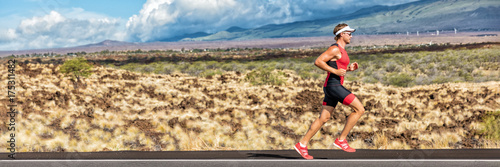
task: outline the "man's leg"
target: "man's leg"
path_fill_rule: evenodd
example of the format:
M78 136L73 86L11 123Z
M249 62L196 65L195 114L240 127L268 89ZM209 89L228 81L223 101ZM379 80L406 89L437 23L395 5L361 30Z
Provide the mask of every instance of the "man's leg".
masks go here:
M313 156L309 155L307 145L309 141L317 132L325 122L329 120L334 108L333 106L329 106L323 105L323 109L322 109L320 117L315 120L311 125L308 131L301 141L294 146L295 149L303 158L308 159L314 159Z
M323 105L323 108L320 117L315 120L311 125L308 131L305 136L304 136L300 142L301 143L304 145L307 145L310 140L317 132L330 118L332 113L335 108L331 106L329 106Z
M347 135L357 122L358 120L365 111L365 110L362 104L357 97L348 105L355 111L348 116L347 121L341 134L339 138L339 140L343 140L346 139Z

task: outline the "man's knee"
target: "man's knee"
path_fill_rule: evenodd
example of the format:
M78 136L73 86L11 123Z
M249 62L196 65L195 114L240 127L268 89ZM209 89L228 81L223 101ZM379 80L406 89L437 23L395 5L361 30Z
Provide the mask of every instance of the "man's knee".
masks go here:
M364 106L363 106L359 100L360 99L355 98L351 104L348 105L358 114L364 114L365 110Z
M319 118L319 120L323 123L325 123L329 121L330 119L330 114L321 114Z
M356 109L355 108L355 112L361 115L364 114L365 110L364 107L360 107Z

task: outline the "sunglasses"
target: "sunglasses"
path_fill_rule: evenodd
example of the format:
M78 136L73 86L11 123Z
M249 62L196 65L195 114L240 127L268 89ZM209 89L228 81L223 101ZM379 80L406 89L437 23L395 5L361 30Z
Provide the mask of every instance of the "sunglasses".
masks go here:
M346 34L350 36L351 36L353 35L349 32L343 32Z

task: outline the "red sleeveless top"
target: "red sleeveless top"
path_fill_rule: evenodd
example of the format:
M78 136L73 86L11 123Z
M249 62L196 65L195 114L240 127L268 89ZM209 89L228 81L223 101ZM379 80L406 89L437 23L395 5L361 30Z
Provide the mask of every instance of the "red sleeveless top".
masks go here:
M326 62L327 64L333 68L338 69L344 69L346 70L348 65L350 62L350 60L347 53L344 48L340 47L337 43L334 44L330 46L332 46L336 45L339 49L341 53L341 58L335 61L330 61ZM324 87L329 86L336 86L343 85L344 80L344 76L339 76L328 72L328 74L325 82Z

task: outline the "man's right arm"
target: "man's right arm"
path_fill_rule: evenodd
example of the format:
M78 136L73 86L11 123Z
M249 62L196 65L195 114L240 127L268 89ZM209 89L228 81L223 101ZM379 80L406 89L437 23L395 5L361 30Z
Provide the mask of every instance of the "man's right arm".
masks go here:
M318 67L328 72L333 73L339 76L344 76L346 72L346 70L342 69L336 69L329 66L326 62L327 62L335 58L338 59L338 58L340 54L340 50L336 47L330 47L330 48L319 56L316 60L314 64Z

